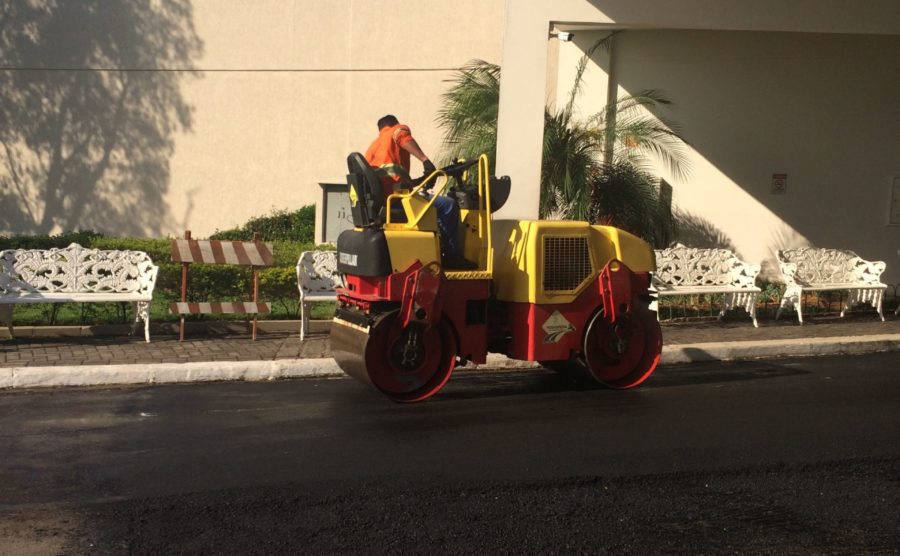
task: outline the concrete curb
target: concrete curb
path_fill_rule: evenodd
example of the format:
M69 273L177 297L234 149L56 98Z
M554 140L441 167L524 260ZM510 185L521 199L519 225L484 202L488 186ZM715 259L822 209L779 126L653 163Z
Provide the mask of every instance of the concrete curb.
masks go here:
M88 386L200 382L235 380L260 381L293 378L326 377L341 377L345 376L332 359L289 359L262 361L221 361L177 363L77 366L19 367L0 368L0 389L70 386ZM871 353L882 351L900 351L900 334L851 337L810 338L783 340L730 342L664 346L660 364L673 364L708 361ZM536 363L509 359L502 355L490 354L486 365L465 367L468 372L508 369L526 369L539 367Z
M661 360L661 364L674 364L706 361L758 359L780 357L794 357L854 354L900 350L900 334L885 334L883 335L853 336L752 341L701 343L686 345L678 345L664 346Z

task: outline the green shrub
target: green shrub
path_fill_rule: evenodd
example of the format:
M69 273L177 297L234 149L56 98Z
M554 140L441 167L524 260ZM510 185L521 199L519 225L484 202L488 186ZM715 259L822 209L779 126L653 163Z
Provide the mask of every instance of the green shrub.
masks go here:
M171 258L171 239L131 238L110 237L96 236L89 247L94 249L113 250L133 250L146 252L157 265Z
M34 236L0 236L0 250L11 249L41 249L62 248L66 247L72 243L77 243L88 248L95 241L103 235L93 231L81 231L79 232L65 232L61 234L49 236L48 235Z
M308 205L292 212L282 209L274 209L270 215L266 216L252 217L243 227L220 231L218 229L209 239L232 240L251 240L254 232L258 232L264 241L285 240L306 243L313 243L314 235L315 211L314 205Z
M259 318L293 319L299 316L299 297L295 272L296 263L302 251L332 249L332 245L315 245L312 241L314 207L310 205L292 213L276 210L272 216L252 219L231 237L225 232L214 234L213 238L238 241L252 239L252 228L262 232L263 239L273 243L275 266L260 269L260 299L270 303L272 312ZM52 236L0 236L0 249L38 249L63 248L75 242L86 248L116 250L134 250L146 252L159 268L151 311L153 321L172 321L180 318L168 312L169 303L180 300L182 264L171 261L171 239L107 237L94 231L65 232ZM251 297L251 268L241 266L225 265L191 264L189 270L187 300L194 302L217 301L249 301ZM74 304L40 304L16 307L15 324L65 324L112 323L129 321L132 317L129 308L126 317L125 305L118 303ZM333 304L323 303L312 308L315 318L326 318L333 313ZM244 319L243 315L216 315L212 316L188 316L189 319L231 318ZM302 236L302 241L285 237L291 234Z

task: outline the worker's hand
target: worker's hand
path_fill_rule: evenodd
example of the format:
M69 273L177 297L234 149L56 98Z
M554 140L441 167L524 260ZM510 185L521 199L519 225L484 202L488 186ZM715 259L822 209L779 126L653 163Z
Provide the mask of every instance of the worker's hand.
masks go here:
M436 167L430 160L426 159L423 163L423 173L425 177L429 176L431 174L436 171Z

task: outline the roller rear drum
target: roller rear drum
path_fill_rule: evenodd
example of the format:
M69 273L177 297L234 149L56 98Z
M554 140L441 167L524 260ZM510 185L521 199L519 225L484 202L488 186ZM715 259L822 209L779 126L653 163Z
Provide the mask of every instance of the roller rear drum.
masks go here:
M368 330L338 321L333 323L331 335L331 349L336 362L347 374L359 380L370 384L395 401L400 402L417 402L432 396L446 384L454 368L457 354L455 336L451 326L444 320L430 327L415 323L403 328L398 312L391 312L378 319Z

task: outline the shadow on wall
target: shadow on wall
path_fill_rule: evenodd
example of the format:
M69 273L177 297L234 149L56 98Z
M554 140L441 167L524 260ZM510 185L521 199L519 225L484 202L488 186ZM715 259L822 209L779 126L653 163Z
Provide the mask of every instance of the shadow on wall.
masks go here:
M690 247L701 248L721 248L728 249L738 254L730 237L708 220L699 216L686 211L678 210L675 215L676 227L676 241Z
M44 234L64 230L92 229L126 235L153 235L161 232L167 210L164 197L169 185L169 161L174 151L174 133L191 129L191 108L179 90L183 79L199 75L192 65L203 46L193 27L191 0L81 0L75 1L32 0L0 3L0 205L0 231Z

